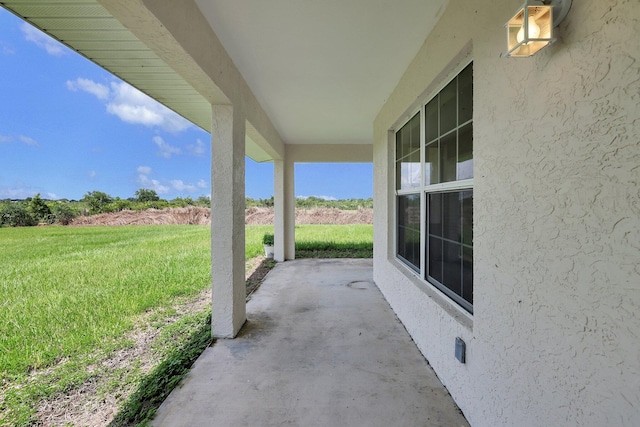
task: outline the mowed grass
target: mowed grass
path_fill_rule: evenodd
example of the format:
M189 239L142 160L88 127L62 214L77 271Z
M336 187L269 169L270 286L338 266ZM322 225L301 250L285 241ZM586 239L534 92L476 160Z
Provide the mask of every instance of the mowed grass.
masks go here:
M318 225L300 225L295 227L296 258L371 258L373 254L373 226L368 224L336 225L326 224ZM246 253L247 259L255 257L263 252L262 237L264 233L273 233L273 226L259 226L246 226Z
M142 314L170 308L176 301L194 296L211 286L210 227L164 225L160 226L0 228L0 382L5 390L0 392L0 425L9 420L14 425L30 425L34 420L35 407L40 400L77 387L93 375L89 368L104 359L104 355L131 345L122 338L137 325ZM296 225L296 257L363 257L372 256L372 225ZM273 232L273 226L247 226L245 252L247 259L263 254L262 237L265 232ZM174 385L180 378L167 376L166 366L173 372L189 346L172 344L173 339L162 346L173 350L160 367L160 379ZM207 338L207 312L195 314L198 320L185 336L196 333L199 342ZM156 382L146 386L147 377L142 383L140 395L157 389ZM137 404L128 403L123 412L140 412ZM135 371L126 381L138 381ZM143 399L161 401L163 394L159 398L151 396Z
M205 226L166 226L0 228L0 363L2 374L19 374L51 364L67 356L92 348L102 342L119 336L132 327L135 316L155 307L171 303L178 296L194 295L210 285L210 229ZM334 250L336 256L352 250L372 247L372 227L368 225L303 225L296 227L296 247L306 251ZM273 231L273 226L247 226L245 253L248 260L262 253L262 234Z
M145 226L141 227L97 227L75 228L57 227L0 229L0 364L3 375L19 375L51 364L65 357L88 350L121 335L133 326L135 316L157 306L170 304L175 297L194 295L210 284L210 245L209 228L197 226Z

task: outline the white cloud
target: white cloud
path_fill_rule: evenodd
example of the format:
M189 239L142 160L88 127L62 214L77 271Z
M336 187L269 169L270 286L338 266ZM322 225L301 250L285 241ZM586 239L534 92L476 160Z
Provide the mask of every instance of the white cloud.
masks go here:
M178 179L171 180L167 183L164 183L158 180L149 178L152 173L152 168L145 166L140 166L136 169L138 174L137 182L141 187L154 190L159 194L169 194L170 192L191 193L196 193L200 190L208 187L208 186L205 180L198 180L196 184L188 183Z
M27 145L32 146L39 147L40 145L33 139L27 136L21 135L20 134L17 138L19 141Z
M31 25L25 22L21 24L20 28L24 35L26 40L34 43L41 48L46 50L49 55L60 57L66 53L65 47L59 42Z
M122 120L128 123L138 124L142 124L149 127L158 126L165 130L172 132L180 132L192 126L188 121L135 88L124 82L111 82L111 97L110 101L107 105L107 111L117 116Z
M87 174L90 179L94 179L97 175L96 171L92 170L91 170L87 172Z
M197 139L195 144L191 144L187 145L187 149L189 153L195 156L199 157L204 155L206 151L206 145L199 139Z
M192 193L196 191L197 191L197 189L195 185L191 184L187 184L185 183L181 180L171 180L170 182L173 189L180 192L185 192Z
M166 186L161 184L160 181L154 179L150 179L147 175L143 174L139 174L137 182L144 188L148 189L155 190L157 194L169 194L170 188Z
M0 42L0 52L4 55L11 55L15 54L15 51L11 45L5 42L1 41Z
M47 192L43 192L39 190L32 188L32 186L23 182L18 182L11 186L0 186L0 199L25 199L29 197L33 197L35 194L40 193L43 198L53 200L60 199L55 193Z
M32 138L24 135L13 136L11 135L0 135L0 143L9 143L18 142L30 146L36 147L40 147L39 143Z
M89 79L79 78L78 79L66 82L67 88L74 91L80 90L91 94L104 101L108 113L116 116L126 123L141 124L150 127L158 127L164 130L175 133L185 130L191 126L188 121L140 91L125 82L112 82L108 87Z
M181 154L181 150L177 147L171 145L167 143L159 136L153 136L152 140L159 150L157 154L162 157L167 159L171 158L175 154Z
M89 79L79 78L74 81L67 81L66 85L69 90L76 91L81 90L85 92L89 93L95 96L101 100L107 100L109 97L109 88L106 86L95 82Z

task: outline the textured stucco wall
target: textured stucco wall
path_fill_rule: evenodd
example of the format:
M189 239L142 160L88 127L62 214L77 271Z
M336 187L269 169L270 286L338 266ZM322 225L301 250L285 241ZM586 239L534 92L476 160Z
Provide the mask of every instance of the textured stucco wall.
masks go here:
M640 157L640 3L636 0L575 1L566 19L558 29L559 41L528 60L501 58L505 45L503 26L522 2L507 0L470 2L453 0L376 119L374 126L375 232L374 279L473 426L567 426L640 425ZM393 152L387 132L428 94L437 91L468 50L474 62L474 270L474 316L469 318L447 305L432 289L410 278L411 274L393 261ZM467 342L467 364L459 364L454 357L454 337L460 336Z

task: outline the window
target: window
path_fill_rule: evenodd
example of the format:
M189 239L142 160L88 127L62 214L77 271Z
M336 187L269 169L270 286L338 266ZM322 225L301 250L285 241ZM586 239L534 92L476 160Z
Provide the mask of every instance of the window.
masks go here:
M440 290L469 312L473 312L473 148L472 108L473 104L472 64L469 64L450 82L421 108L396 134L396 237L398 258L420 274L422 278Z

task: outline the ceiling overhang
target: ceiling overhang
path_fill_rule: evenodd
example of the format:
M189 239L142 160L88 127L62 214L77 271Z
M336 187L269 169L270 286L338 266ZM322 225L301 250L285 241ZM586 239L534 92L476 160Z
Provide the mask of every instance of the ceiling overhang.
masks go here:
M139 0L66 0L62 2L7 0L0 4L15 14L207 131L211 130L211 104L232 104L229 88L222 90L213 76L187 52L183 40L176 40L166 27L168 16L151 13L188 8L191 14L178 24L189 31L189 19L204 22L229 62L267 117L279 143L329 147L333 144L372 144L373 121L446 6L449 0L381 0L374 2L367 0L328 0L320 2L292 0L243 0L227 1L193 0L178 2ZM274 147L248 122L245 153L257 162L277 158L278 147Z

